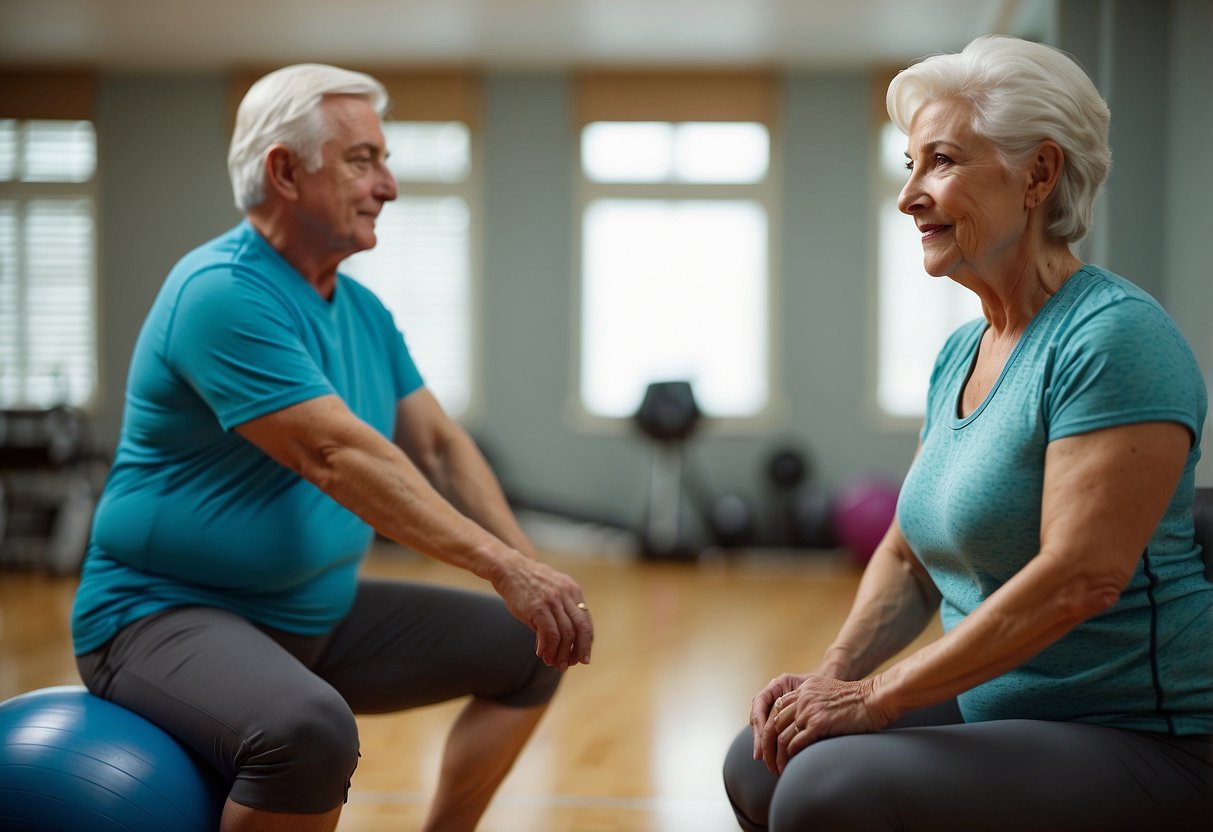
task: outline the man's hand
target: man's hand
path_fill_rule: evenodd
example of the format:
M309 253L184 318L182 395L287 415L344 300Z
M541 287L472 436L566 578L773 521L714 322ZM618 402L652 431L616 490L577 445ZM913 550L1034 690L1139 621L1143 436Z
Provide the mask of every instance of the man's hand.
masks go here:
M491 578L492 585L505 602L508 610L536 633L536 654L547 664L565 671L570 665L590 663L593 636L593 623L580 587L570 576L516 552L514 557L503 563Z

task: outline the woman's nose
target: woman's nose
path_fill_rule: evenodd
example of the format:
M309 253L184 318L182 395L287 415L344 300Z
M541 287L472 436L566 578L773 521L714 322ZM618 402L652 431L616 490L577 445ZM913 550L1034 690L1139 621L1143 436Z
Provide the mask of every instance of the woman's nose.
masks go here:
M929 202L929 197L922 188L920 179L912 172L910 177L900 192L897 203L898 209L903 213L910 215L922 210Z

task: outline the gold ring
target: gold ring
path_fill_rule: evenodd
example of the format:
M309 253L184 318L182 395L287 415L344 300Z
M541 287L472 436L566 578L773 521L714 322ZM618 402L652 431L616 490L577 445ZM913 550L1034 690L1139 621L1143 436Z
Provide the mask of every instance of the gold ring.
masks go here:
M578 602L576 605L577 608L584 611L588 611L588 605L584 602Z

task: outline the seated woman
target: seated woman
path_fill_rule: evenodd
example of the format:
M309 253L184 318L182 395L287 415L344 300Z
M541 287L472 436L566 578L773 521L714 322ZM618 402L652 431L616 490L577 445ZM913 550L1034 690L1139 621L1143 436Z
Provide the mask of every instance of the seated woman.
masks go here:
M955 331L940 353L932 374L919 448L901 492L897 514L865 571L851 613L820 663L808 673L778 675L753 700L750 722L727 753L725 786L743 829L794 830L1192 830L1213 828L1213 586L1205 576L1190 511L1207 399L1200 371L1188 345L1158 303L1127 279L1079 260L1070 248L1089 228L1094 200L1110 166L1108 109L1089 79L1067 55L1046 46L1004 37L985 37L956 54L932 57L899 73L887 92L889 116L908 137L908 178L898 204L920 229L926 272L951 278L980 297L985 316ZM919 634L939 612L944 637L875 673Z

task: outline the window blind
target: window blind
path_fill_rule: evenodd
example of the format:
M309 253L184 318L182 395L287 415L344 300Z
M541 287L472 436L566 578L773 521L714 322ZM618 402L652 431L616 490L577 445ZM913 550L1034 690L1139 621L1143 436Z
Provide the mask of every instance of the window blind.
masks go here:
M96 386L95 220L92 181L96 163L95 140L91 122L74 120L6 120L0 120L0 404L7 407L85 406L92 399Z

